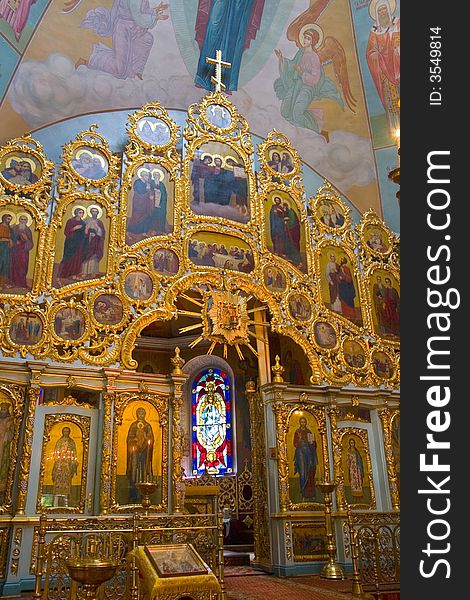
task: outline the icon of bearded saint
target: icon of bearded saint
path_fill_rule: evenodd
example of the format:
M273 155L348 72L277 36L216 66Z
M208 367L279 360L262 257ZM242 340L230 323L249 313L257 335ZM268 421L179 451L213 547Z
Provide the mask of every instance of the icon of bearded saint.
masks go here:
M279 60L280 77L274 82L274 88L277 96L281 102L281 115L292 124L315 131L329 141L328 131L323 130L323 111L319 108L314 107L315 102L326 99L333 100L344 110L345 103L354 114L357 102L352 93L349 81L345 50L339 41L331 36L325 36L323 30L316 22L332 0L318 0L291 22L287 30L287 39L296 43L298 51L292 59L285 58L280 50L276 49L275 53ZM334 80L325 75L324 66L332 63L336 81L340 83L341 93Z

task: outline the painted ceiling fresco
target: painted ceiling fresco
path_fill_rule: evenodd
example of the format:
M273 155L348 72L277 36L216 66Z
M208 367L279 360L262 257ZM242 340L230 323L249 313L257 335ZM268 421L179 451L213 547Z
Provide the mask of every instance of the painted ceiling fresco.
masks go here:
M134 108L156 99L170 109L183 110L213 88L205 59L220 48L232 67L223 75L231 100L248 119L252 132L263 139L274 128L287 136L306 162L319 176L328 178L360 213L374 207L397 231L398 211L395 188L387 179L387 171L396 166L396 143L392 134L399 125L399 5L393 0L113 0L0 0L0 142L79 115Z

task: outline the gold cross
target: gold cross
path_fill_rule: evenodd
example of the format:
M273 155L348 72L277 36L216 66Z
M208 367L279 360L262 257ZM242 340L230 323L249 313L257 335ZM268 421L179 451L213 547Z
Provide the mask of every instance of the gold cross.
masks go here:
M216 65L215 72L215 77L211 75L211 82L216 85L215 91L219 92L225 90L226 86L222 82L222 67L227 68L231 68L231 63L222 61L222 50L216 50L216 59L207 57L206 60L207 63Z

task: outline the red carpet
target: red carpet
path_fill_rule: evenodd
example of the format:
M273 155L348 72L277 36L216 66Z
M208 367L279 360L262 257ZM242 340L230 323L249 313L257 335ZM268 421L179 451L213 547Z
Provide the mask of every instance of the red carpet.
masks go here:
M355 597L350 594L351 586L351 581L328 581L320 580L318 576L280 578L264 574L257 577L245 576L236 576L228 577L225 581L228 600L351 600Z
M246 576L267 575L262 571L256 570L248 566L227 566L227 564L224 568L224 577L235 577Z

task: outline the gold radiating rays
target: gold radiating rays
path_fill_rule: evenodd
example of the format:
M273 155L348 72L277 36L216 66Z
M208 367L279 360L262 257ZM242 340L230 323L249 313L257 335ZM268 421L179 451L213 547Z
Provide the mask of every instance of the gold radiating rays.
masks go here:
M208 355L212 354L217 344L223 345L223 357L227 358L229 346L233 346L240 360L244 360L243 347L247 348L258 358L258 352L252 344L253 339L266 344L265 339L252 330L255 326L268 327L269 322L254 320L255 313L265 310L265 307L254 307L248 308L248 304L254 297L239 290L233 291L225 289L206 288L193 288L193 293L198 295L181 294L180 297L190 303L197 310L189 310L182 308L178 308L178 315L200 320L196 323L179 328L179 334L191 332L201 329L201 333L189 343L189 347L193 348L203 341L209 340L210 345L207 351Z

